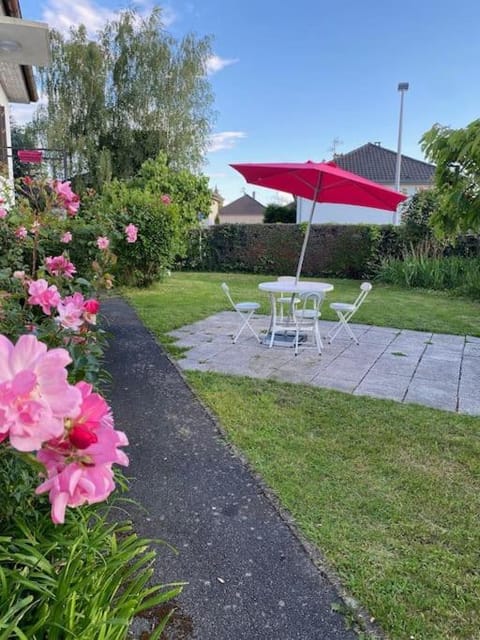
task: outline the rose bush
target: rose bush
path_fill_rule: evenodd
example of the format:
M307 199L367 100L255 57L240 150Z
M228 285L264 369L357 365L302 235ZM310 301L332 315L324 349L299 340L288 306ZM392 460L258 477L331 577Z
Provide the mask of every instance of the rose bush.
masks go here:
M150 548L150 541L137 537L130 524L108 516L113 504L99 508L117 486L127 484L117 469L129 465L123 448L129 443L124 433L115 429L111 408L99 392L105 335L96 320L100 311L99 290L113 286L114 248L133 249L141 238L138 227L123 215L121 233L112 234L111 228L82 221L80 200L67 182L26 179L21 180L16 207L0 207L0 439L0 636L12 638L102 638L109 640L125 638L133 617L143 611L160 606L180 592L181 584L151 585L156 552ZM169 616L159 617L150 638L159 638Z
M97 327L96 320L100 307L96 290L99 286L110 287L114 279L108 270L115 257L109 250L110 241L107 235L98 235L96 242L98 254L92 265L93 283L80 275L66 248L61 255L45 255L41 241L55 234L63 244L75 243L75 219L79 211L80 200L67 182L39 180L26 177L21 180L17 205L2 216L3 235L10 243L9 252L15 258L11 266L4 265L0 299L0 445L24 454L40 468L43 481L37 488L36 493L47 492L51 503L51 518L56 523L64 523L66 508L104 501L115 488L113 464L128 465L128 458L120 448L128 443L126 435L115 429L110 407L94 387L99 381L104 333ZM135 244L138 230L132 222L125 226L125 244ZM25 262L19 265L20 255ZM22 253L16 245L22 245Z

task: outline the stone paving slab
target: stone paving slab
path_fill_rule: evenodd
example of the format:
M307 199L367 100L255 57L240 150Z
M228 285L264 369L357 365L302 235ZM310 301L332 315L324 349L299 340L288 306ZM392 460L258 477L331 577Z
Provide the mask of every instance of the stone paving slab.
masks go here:
M336 322L320 321L324 349L320 357L308 342L295 357L293 348L289 346L275 346L271 349L255 340L251 333L243 333L237 343L232 345L232 338L238 329L238 316L235 312L225 311L170 333L179 346L190 348L178 363L181 368L263 378L328 388L355 394L389 399L401 402L411 402L446 410L480 416L480 338L469 336L458 336L367 325L351 324L352 329L361 343L357 346L342 330L332 344L328 344L327 335ZM264 336L268 328L268 316L257 316L252 319L252 326L259 335Z

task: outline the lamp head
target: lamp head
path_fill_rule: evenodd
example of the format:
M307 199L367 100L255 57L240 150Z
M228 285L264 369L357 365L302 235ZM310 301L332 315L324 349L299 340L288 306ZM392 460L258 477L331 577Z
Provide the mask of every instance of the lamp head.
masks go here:
M409 88L409 83L407 82L402 82L398 84L398 91L407 91Z

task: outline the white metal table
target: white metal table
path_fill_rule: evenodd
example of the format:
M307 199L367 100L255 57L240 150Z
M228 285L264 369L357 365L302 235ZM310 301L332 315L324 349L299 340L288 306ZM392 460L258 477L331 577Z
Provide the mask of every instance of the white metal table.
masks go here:
M332 284L324 282L306 281L303 280L296 282L293 278L292 281L277 281L263 282L258 285L259 290L268 293L270 297L271 309L271 317L269 329L267 335L264 339L264 343L268 343L270 339L269 336L272 325L273 319L276 313L275 306L276 305L275 294L286 293L292 295L292 303L295 294L308 292L327 293L333 291L334 287ZM288 331L280 337L275 337L274 345L292 346L294 338Z

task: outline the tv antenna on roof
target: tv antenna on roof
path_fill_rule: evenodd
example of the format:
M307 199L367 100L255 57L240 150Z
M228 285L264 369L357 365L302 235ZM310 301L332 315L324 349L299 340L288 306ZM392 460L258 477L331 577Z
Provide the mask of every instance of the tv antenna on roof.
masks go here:
M332 141L332 146L327 150L332 153L334 158L337 154L337 148L343 144L343 139L342 141L339 137L335 137Z

